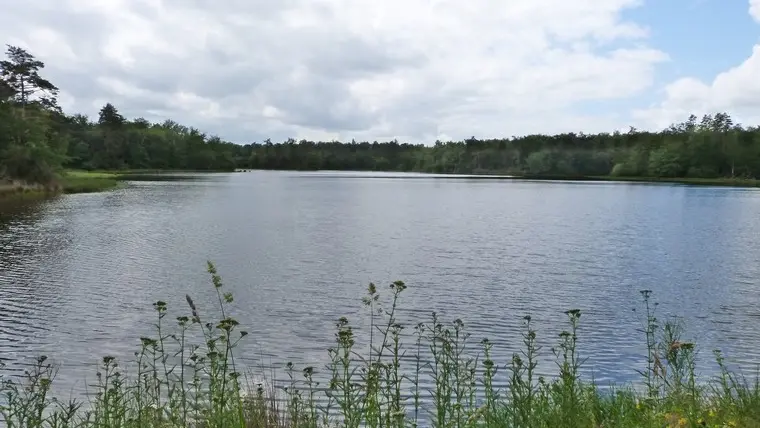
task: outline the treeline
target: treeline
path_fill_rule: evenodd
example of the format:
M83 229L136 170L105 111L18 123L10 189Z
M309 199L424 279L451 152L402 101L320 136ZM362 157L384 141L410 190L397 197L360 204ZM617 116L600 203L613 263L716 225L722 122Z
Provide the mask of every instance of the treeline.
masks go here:
M240 145L222 141L218 138L168 120L162 123L153 123L141 118L127 121L110 102L103 106L94 122L83 114L65 114L57 103L58 87L40 74L46 65L24 49L8 45L5 60L0 61L0 180L16 179L33 183L54 184L65 168L114 170L128 169L232 170L239 164L246 164L251 152Z
M697 177L704 178L729 177L760 178L760 128L736 125L727 113L719 113L698 118L693 116L660 132L644 132L632 128L626 133L535 135L505 139L480 140L473 137L459 142L436 142L431 146L389 142L320 142L288 140L282 143L265 142L244 145L234 144L172 121L153 123L141 118L128 120L110 102L101 108L96 122L81 114L66 115L57 104L58 87L40 75L45 65L20 47L8 46L5 60L0 62L0 179L19 179L39 183L53 183L64 168L117 170L135 169L232 170L236 168L261 169L409 171L443 173L494 173L553 176Z
M536 135L507 139L480 140L473 137L461 142L437 142L432 146L401 144L396 141L384 143L319 143L290 140L281 144L264 143L245 147L252 152L245 167L265 169L307 169L401 171L472 174L483 173L496 173L549 176L603 176L610 175L632 177L698 177L702 178L735 177L760 178L760 127L746 128L734 123L727 113L718 113L698 118L692 115L688 120L660 132L644 132L631 128L627 133Z

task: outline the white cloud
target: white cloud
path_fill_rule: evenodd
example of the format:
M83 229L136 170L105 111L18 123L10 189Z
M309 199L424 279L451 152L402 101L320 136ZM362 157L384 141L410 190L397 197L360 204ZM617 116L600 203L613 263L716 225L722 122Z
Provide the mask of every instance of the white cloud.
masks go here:
M760 0L750 0L750 7L749 12L750 14L756 21L760 23Z
M70 45L64 42L62 35L58 32L50 28L35 26L29 29L24 39L12 37L9 43L29 49L32 45L36 48L34 54L41 58L45 59L49 62L53 62L60 67L71 67L76 65L77 58Z
M94 115L98 108L92 104L107 99L128 116L165 116L236 141L294 138L386 139L395 137L431 143L438 136L462 137L516 135L532 132L597 131L626 126L627 118L612 114L591 116L575 111L580 102L625 98L642 92L651 86L656 65L668 59L664 53L646 46L647 29L622 18L623 9L641 6L642 0L479 0L466 2L457 0L277 0L228 0L222 9L212 0L38 0L34 2L12 2L0 19L0 38L9 39L11 34L47 63L51 80L67 91L75 108Z
M673 123L683 121L691 114L701 115L719 112L726 112L732 115L737 122L747 124L760 123L760 51L760 44L755 44L748 58L740 64L717 75L712 82L706 83L691 77L678 79L665 87L665 95L663 100L650 108L634 112L634 116L638 118L644 127L663 128ZM750 13L760 24L760 0L750 0Z

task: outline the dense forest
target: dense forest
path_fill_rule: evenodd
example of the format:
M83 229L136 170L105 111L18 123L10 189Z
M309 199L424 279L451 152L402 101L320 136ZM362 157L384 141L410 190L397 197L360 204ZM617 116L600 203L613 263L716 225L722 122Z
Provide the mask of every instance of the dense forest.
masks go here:
M110 102L101 108L96 123L83 114L66 115L57 104L58 87L42 76L44 64L25 50L14 46L8 46L5 60L0 62L0 177L25 180L36 183L52 183L64 168L116 170L121 169L147 169L232 170L238 164L244 164L250 156L242 146L222 141L216 137L210 137L195 129L186 127L169 120L162 123L151 123L141 118L126 120Z
M52 184L64 169L108 170L137 169L209 170L258 169L411 171L443 173L500 173L549 176L694 177L706 178L727 177L760 178L760 128L740 126L727 113L718 113L700 118L693 116L660 132L644 132L632 128L624 133L539 135L483 140L474 137L458 142L436 142L430 146L388 142L318 142L289 140L281 143L263 142L243 145L230 143L170 120L154 124L142 118L129 119L122 116L114 105L108 103L101 108L96 122L81 114L67 114L57 105L58 86L43 77L45 64L22 48L8 45L5 60L0 61L0 179Z

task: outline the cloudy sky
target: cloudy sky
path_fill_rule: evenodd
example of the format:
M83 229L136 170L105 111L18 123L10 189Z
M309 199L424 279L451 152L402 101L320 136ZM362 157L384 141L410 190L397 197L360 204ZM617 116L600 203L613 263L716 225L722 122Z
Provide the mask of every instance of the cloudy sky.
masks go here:
M112 102L126 116L161 120L169 118L236 142L294 139L387 140L415 142L570 131L598 132L635 127L657 129L696 113L727 111L744 124L760 124L760 0L192 0L0 0L0 42L24 47L46 63L45 75L61 88L60 103L67 111L95 115L104 102Z

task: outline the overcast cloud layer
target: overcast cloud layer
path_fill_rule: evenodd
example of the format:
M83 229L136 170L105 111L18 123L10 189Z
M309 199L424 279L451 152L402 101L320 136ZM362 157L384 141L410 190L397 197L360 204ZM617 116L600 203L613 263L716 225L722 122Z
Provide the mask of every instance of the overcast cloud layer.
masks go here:
M743 121L760 121L760 44L749 59L707 83L686 77L666 86L661 102L636 110L583 114L579 106L594 102L623 99L662 89L653 86L657 66L669 60L668 53L648 47L648 29L622 18L624 9L642 6L640 0L276 0L29 0L5 2L0 20L0 41L26 47L47 64L47 76L62 89L60 103L68 111L94 115L105 102L113 102L125 116L161 120L169 118L241 143L271 138L277 142L287 138L381 140L396 138L403 141L430 143L436 139L501 136L569 131L611 131L633 125L649 129L685 119L685 115L718 109L736 113ZM750 0L749 11L760 25L760 0Z

